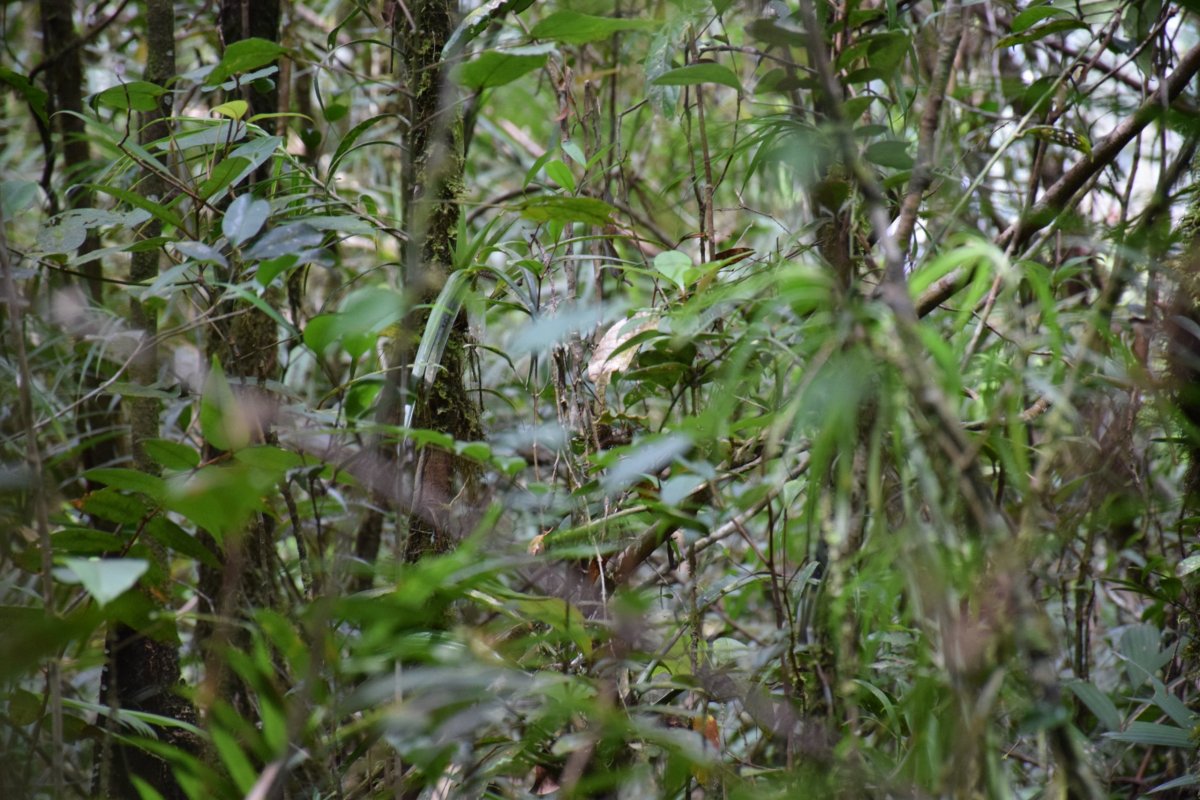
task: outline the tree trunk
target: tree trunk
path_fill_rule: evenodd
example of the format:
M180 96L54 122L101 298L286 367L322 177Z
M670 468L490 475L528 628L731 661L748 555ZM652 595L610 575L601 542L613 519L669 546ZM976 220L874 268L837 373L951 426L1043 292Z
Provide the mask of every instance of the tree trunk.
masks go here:
M477 439L481 436L480 411L465 388L468 334L464 314L455 319L433 386L407 386L418 339L428 319L429 309L453 268L464 171L463 118L441 54L453 30L451 4L445 0L416 0L402 8L393 3L391 17L401 59L400 94L407 99L408 130L401 168L404 205L402 212L408 239L405 245L403 283L411 308L394 343L388 365L391 372L377 410L380 421L399 423L406 405L414 404L413 426L447 433L459 440ZM448 526L435 522L450 513L450 501L461 496L470 502L474 475L469 464L442 449L427 447L417 454L414 503L426 512L410 518L404 559L412 562L428 552L444 552L455 544ZM371 512L359 531L355 554L369 562L377 557L381 539L378 512Z
M146 712L191 722L196 718L190 703L177 694L181 679L177 634L173 622L147 622L141 626L113 623L106 640L106 666L102 678L101 701L110 708ZM167 800L186 797L168 762L140 747L105 742L99 762L99 795L120 798L139 796L133 778L144 780ZM147 0L145 7L147 59L144 79L164 87L175 75L174 8L170 0ZM134 299L129 309L132 327L142 332L141 347L129 369L131 380L144 386L155 383L159 374L155 340L157 329L155 312ZM144 442L158 436L160 406L155 398L135 397L129 403L131 442L134 465L143 472L156 473L158 467L145 453ZM172 95L166 94L161 108L140 115L140 141L144 146L167 135ZM131 281L145 282L155 279L159 270L160 250L152 249L133 253L130 271ZM162 201L169 188L158 174L148 171L140 183L143 192ZM164 729L160 734L166 742L187 751L195 751L197 743L179 729ZM155 219L148 222L139 234L146 239L161 235L161 223ZM151 548L166 572L165 552Z
M276 607L280 594L275 557L275 519L267 514L255 514L245 528L218 544L209 534L202 534L201 540L222 561L219 568L200 566L201 621L197 623L196 640L205 656L208 697L220 697L230 702L247 720L257 717L252 691L227 670L222 650L229 646L248 646L245 631L231 622L251 609ZM229 376L240 378L242 385L234 387L237 400L255 420L254 443L272 441L269 410L276 400L264 386L278 377L277 349L280 337L275 322L259 308L241 301L225 301L215 316L219 321L208 326L208 354L211 362L215 356ZM279 41L280 7L278 0L230 0L221 4L219 13L222 38L225 46L250 37ZM244 85L240 95L249 105L248 115L276 112L279 94L273 78L269 90ZM273 161L269 160L255 173L255 182L266 194ZM275 130L274 119L260 122L270 133ZM220 453L209 444L207 457L216 458Z

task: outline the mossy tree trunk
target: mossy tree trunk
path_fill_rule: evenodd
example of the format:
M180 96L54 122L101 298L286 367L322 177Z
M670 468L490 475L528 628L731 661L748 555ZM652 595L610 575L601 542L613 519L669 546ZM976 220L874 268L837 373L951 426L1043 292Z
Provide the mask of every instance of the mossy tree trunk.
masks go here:
M407 376L429 314L428 306L435 301L454 264L465 160L462 111L442 55L453 30L452 4L446 0L415 0L402 7L393 3L391 16L400 64L399 88L408 123L401 167L404 206L402 212L408 238L404 248L403 286L411 308L394 343L389 364L393 374L380 403L380 421L399 422L405 405L414 404L413 426L446 433L461 441L481 437L480 410L466 390L468 335L465 316L461 314L454 322L433 386L408 385ZM457 515L452 503L472 502L472 474L469 465L445 451L428 446L416 455L412 507L404 559L411 561L428 552L443 552L454 545L453 520ZM378 556L382 526L377 512L371 513L359 531L355 554L369 562Z

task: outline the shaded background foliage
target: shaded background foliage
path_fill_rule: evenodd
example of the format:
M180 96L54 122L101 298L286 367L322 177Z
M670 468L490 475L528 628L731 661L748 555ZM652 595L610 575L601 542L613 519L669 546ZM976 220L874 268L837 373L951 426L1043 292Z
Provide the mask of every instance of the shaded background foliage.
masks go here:
M73 3L4 3L1 368L2 795L13 796L269 797L781 796L1194 796L1196 778L1197 442L1200 335L1195 147L1200 46L1192 3L1104 0L1082 3L487 2Z

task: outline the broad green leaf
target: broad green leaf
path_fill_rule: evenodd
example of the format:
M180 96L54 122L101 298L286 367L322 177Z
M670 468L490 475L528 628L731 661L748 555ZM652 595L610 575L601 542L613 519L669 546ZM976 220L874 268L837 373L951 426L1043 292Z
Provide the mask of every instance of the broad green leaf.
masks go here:
M867 160L878 165L902 170L911 169L914 162L908 151L909 147L908 142L900 140L888 140L873 143L866 148L864 155Z
M241 121L222 120L218 121L208 121L197 129L178 136L172 141L160 141L155 145L159 150L166 151L173 146L180 150L195 148L203 148L224 147L245 139L249 131L247 124Z
M573 141L568 139L561 142L560 147L564 153L568 155L575 163L586 170L590 165L585 157L582 148Z
M360 289L350 294L343 302L337 313L320 315L310 320L303 333L305 344L318 354L323 354L332 343L340 341L344 349L354 358L362 356L386 328L401 319L407 306L403 296L387 287L381 286Z
M1011 28L1011 33L1018 34L1030 29L1034 24L1051 17L1072 17L1071 13L1065 9L1046 5L1038 5L1026 9L1018 14L1012 19Z
M241 463L236 463L209 465L187 475L181 475L168 481L168 492L163 505L208 531L220 542L227 536L241 529L252 513L263 510L263 495L270 491L275 481L271 476Z
M574 45L579 45L608 38L617 32L635 30L643 30L654 27L656 23L651 20L603 17L593 16L568 10L553 13L536 24L529 34L536 39L548 39Z
M1140 687L1171 659L1171 650L1160 648L1161 640L1161 632L1155 627L1148 624L1141 623L1128 626L1122 634L1119 644L1119 651L1125 659L1125 669L1131 685L1135 688Z
M680 291L685 291L690 284L699 277L700 271L693 263L692 259L681 251L673 250L660 253L654 257L654 266L661 274L677 286Z
M250 107L247 102L243 100L233 100L219 105L212 108L212 113L235 120L240 120L244 117Z
M288 254L297 253L305 249L317 247L322 244L324 237L322 233L304 222L298 222L271 229L244 252L247 259L269 259Z
M173 211L161 203L156 198L146 197L134 192L114 186L98 184L93 184L88 187L97 192L108 194L135 207L148 212L168 226L177 230L183 230L184 226L180 217Z
M262 286L269 286L279 274L290 269L300 263L300 254L289 253L260 262L255 272L255 280Z
M42 717L44 706L42 699L37 695L19 687L12 690L8 695L7 714L12 723L19 727L33 724Z
M143 559L132 559L122 558L98 559L64 558L65 570L56 570L56 576L67 582L80 582L100 607L104 606L132 587L147 570L150 563Z
M271 63L287 52L285 48L274 42L259 38L248 38L230 44L226 49L220 61L208 75L204 83L209 86L216 86L236 75L248 72Z
M707 83L716 83L741 91L741 84L737 77L728 67L715 63L697 63L670 70L651 80L651 84L658 86L672 86L695 85Z
M142 112L150 112L159 109L159 98L168 92L167 89L146 81L135 81L108 88L92 96L90 100L94 108L96 105L119 110L132 110Z
M1122 716L1108 695L1097 688L1094 684L1084 681L1074 680L1067 683L1068 688L1082 701L1097 719L1106 731L1117 731L1121 728Z
M31 208L37 201L40 188L36 182L31 180L5 180L0 183L0 209L6 223L12 220L18 215Z
M118 490L134 492L139 492L154 500L161 497L165 491L165 484L158 476L132 469L122 468L96 468L85 471L82 476L89 480L104 484Z
M269 216L270 205L267 201L258 199L249 194L243 194L230 203L222 219L222 232L232 245L238 246L259 232Z
M260 445L239 450L235 455L235 459L239 462L270 474L273 479L281 479L288 470L301 466L303 462L303 457L294 452L270 445Z
M601 200L588 197L539 196L527 200L519 205L522 216L534 222L542 223L551 222L569 223L576 222L598 226L609 224L615 210L608 204Z
M573 193L576 188L574 177L569 168L561 161L557 159L553 159L546 164L544 168L547 175L561 187L569 192Z
M204 243L184 240L171 243L173 249L192 261L216 264L223 267L228 267L228 261L218 250Z
M24 74L18 73L6 67L0 67L0 82L16 90L23 98L33 112L44 125L49 125L49 119L47 111L48 96L47 92L29 80Z
M304 343L317 354L321 355L336 341L338 334L337 329L338 315L335 313L318 315L310 319L303 332Z
M126 539L111 532L85 528L66 528L51 535L51 548L55 555L100 555L119 551L128 543Z
M1196 553L1187 557L1180 561L1176 568L1176 576L1182 577L1190 574L1200 569L1200 553Z
M85 242L88 230L86 226L69 219L63 219L54 224L44 226L39 230L37 238L37 250L44 254L66 254L74 252Z
M119 492L111 488L106 488L86 494L79 504L81 510L92 516L119 524L137 524L149 513L149 507L137 497Z
M1008 36L997 41L995 48L1011 47L1036 41L1051 35L1081 29L1087 29L1087 25L1077 19L1057 19L1027 30L1021 33Z
M186 556L213 568L220 568L220 562L212 552L206 547L193 535L185 530L165 516L160 514L152 518L145 527L150 536L163 545L182 555Z
M752 38L765 43L785 47L795 46L800 47L806 45L806 36L802 30L784 27L779 20L770 18L759 18L745 26L745 33Z
M524 75L544 66L554 48L550 45L538 45L502 50L488 50L475 59L459 66L452 73L453 80L464 87L477 91L502 86L512 82Z
M187 470L197 468L200 463L200 454L192 447L185 444L164 439L147 439L142 444L143 448L148 456L153 459L164 468L175 470Z

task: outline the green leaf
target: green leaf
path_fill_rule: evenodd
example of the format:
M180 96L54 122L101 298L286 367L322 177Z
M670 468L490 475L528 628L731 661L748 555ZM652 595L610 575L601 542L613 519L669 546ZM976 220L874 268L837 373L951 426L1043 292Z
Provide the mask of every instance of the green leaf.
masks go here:
M287 254L297 253L305 249L317 247L322 244L325 235L304 222L297 222L270 230L245 251L245 258L258 260L275 258Z
M76 220L64 217L58 219L53 223L42 227L39 231L37 237L37 250L44 254L67 254L72 253L84 244L87 236L87 227Z
M32 724L42 717L43 705L41 698L30 691L17 687L8 694L8 716L12 723L19 727Z
M142 112L150 112L159 109L159 98L169 91L165 88L146 81L135 81L108 88L90 97L91 104L119 110L132 110Z
M149 507L141 500L134 496L122 493L110 487L89 493L79 502L82 511L95 517L119 524L137 524L149 513Z
M265 287L270 285L279 274L297 265L300 261L299 254L290 253L260 262L255 273L256 282Z
M359 123L349 130L341 139L330 161L329 174L335 174L342 160L351 150L357 141L368 129L381 122L394 120L394 114L381 114L367 119Z
M269 474L274 481L281 478L291 469L301 466L303 462L303 457L297 453L274 446L268 445L261 445L243 449L234 455L237 461Z
M1165 746L1183 748L1194 748L1190 732L1178 727L1155 723L1137 722L1131 722L1124 731L1104 733L1103 736L1112 740L1137 744Z
M783 47L802 46L806 45L806 38L804 32L796 29L783 27L778 20L769 18L759 18L745 26L745 33L752 38L765 43Z
M536 24L529 35L536 39L548 39L574 45L579 45L608 38L617 32L652 28L657 24L650 20L591 16L568 10L553 13Z
M316 353L321 356L337 338L337 328L338 314L322 314L310 319L303 332L303 339L306 345Z
M47 111L48 93L30 81L26 76L5 67L0 67L0 82L14 89L22 96L43 125L49 126L49 119Z
M200 462L200 454L191 446L177 442L157 438L145 440L142 445L147 455L163 467L167 469L180 470L189 470L198 467Z
M1039 5L1026 9L1015 16L1011 24L1011 33L1018 34L1030 29L1034 24L1048 18L1056 16L1071 18L1071 13L1065 9L1047 5Z
M149 521L146 527L147 533L161 544L183 555L214 568L220 568L220 562L212 552L195 537L163 515L157 515Z
M519 205L520 212L525 218L538 223L554 222L567 223L576 222L599 226L611 223L611 218L615 210L609 204L595 198L579 197L539 196L524 201Z
M1200 569L1200 553L1195 553L1180 561L1176 569L1176 574L1179 578L1185 576Z
M37 202L40 186L33 180L7 180L0 182L0 209L6 223L12 220L18 215L30 209Z
M1036 41L1054 34L1075 30L1089 28L1085 23L1075 19L1058 19L1020 33L1001 38L996 44L995 48L1011 47Z
M576 188L574 177L569 168L560 160L555 159L550 161L545 165L544 169L547 175L561 187L569 192L574 192Z
M690 284L699 276L699 271L695 266L691 258L680 251L673 250L660 253L654 257L654 266L661 274L677 286L680 291L685 291Z
M122 468L94 468L83 473L83 477L89 480L104 484L118 490L134 492L139 492L153 499L161 497L165 491L165 484L158 476L132 469Z
M1121 728L1122 716L1107 694L1098 689L1093 683L1077 680L1067 682L1068 687L1080 701L1084 703L1100 723L1102 727L1108 731L1117 731Z
M241 463L210 465L170 481L168 494L163 506L182 515L193 523L209 531L219 542L242 527L253 512L264 510L263 495L271 490L274 481L272 477Z
M52 549L56 555L98 555L118 551L127 544L127 540L110 532L84 528L67 528L53 534L51 539Z
M232 245L238 246L259 232L269 216L270 206L267 201L258 199L249 194L243 194L230 203L222 219L222 232Z
M1166 782L1155 787L1147 793L1152 794L1168 790L1192 786L1200 785L1200 775L1186 775Z
M233 76L253 70L275 61L288 50L275 42L259 38L248 38L230 44L219 62L209 74L204 82L208 86L217 86Z
M66 558L62 560L67 570L56 570L56 575L65 582L80 582L101 608L115 599L133 586L149 567L149 562L143 559L97 559Z
M241 411L223 370L219 357L214 355L201 400L199 417L203 436L208 442L219 450L228 451L246 446L251 438L251 430L246 417Z
M1152 625L1141 623L1128 626L1122 634L1119 644L1119 651L1125 660L1125 669L1131 685L1135 688L1140 687L1171 659L1171 650L1160 648L1161 632Z
M478 91L505 85L545 65L554 47L548 44L499 50L488 50L473 60L457 67L452 73L453 80L466 88Z
M202 263L210 263L225 267L229 266L227 260L218 250L204 243L184 240L172 243L172 248L190 260Z
M166 152L172 145L179 150L194 148L222 148L245 139L250 129L244 122L227 120L204 120L195 130L177 136L171 141L164 140L157 143L155 147Z
M245 115L249 109L249 104L244 100L233 100L215 106L211 109L212 113L235 120L241 120Z
M148 212L170 227L179 230L183 230L184 226L180 217L161 203L155 198L145 197L135 192L112 186L97 184L90 184L89 188L97 192L108 194L135 207Z
M901 140L888 140L873 143L866 148L864 156L868 161L881 166L903 170L913 168L914 162L908 151L909 146L908 142Z
M560 147L562 151L566 154L577 164L586 170L589 166L582 149L578 144L569 139L561 142Z
M650 84L658 86L673 86L694 85L708 83L716 83L741 91L741 85L736 75L728 67L715 63L706 62L692 64L667 71L652 80Z

